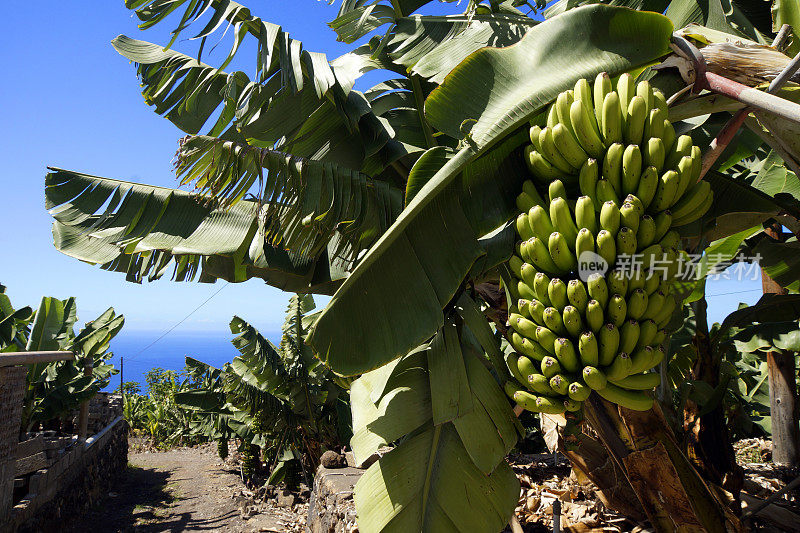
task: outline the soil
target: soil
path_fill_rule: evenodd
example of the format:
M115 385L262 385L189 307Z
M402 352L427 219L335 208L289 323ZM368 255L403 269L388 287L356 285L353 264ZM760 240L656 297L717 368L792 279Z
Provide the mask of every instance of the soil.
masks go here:
M137 451L129 454L128 470L120 481L115 492L111 492L103 502L63 530L72 533L92 531L113 532L215 531L224 532L295 532L302 521L303 528L305 521L300 506L281 508L256 501L243 483L235 466L221 461L217 455L204 448L179 448L164 452Z

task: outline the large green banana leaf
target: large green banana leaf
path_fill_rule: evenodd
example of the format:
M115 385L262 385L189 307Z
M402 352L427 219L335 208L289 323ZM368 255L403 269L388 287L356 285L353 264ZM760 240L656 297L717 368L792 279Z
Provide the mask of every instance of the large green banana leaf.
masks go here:
M389 231L383 235L336 294L320 317L309 339L318 353L337 373L355 374L376 368L421 344L443 324L441 310L447 305L476 259L484 252L476 241L513 216L513 198L525 175L520 153L508 148L521 146L528 134L520 129L529 118L580 77L593 77L602 70L614 74L648 63L667 53L672 27L668 20L660 15L604 6L590 6L570 11L533 28L517 45L502 49L482 49L465 59L428 98L425 112L438 129L459 139L464 123L473 126L465 146L422 187ZM491 172L517 160L518 172ZM342 326L342 317L361 325L356 331ZM484 171L468 172L479 167Z

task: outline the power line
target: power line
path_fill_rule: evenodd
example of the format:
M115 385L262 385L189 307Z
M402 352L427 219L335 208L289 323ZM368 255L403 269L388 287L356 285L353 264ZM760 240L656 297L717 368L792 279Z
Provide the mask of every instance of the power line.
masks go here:
M231 283L227 282L205 300L196 307L182 319L156 339L133 355L129 357L129 361L136 357L154 345L178 327L212 299Z
M728 295L738 294L750 292L762 292L763 289L758 288L760 289L753 289L737 291L733 291L729 292L721 293L706 295L707 298L710 297Z

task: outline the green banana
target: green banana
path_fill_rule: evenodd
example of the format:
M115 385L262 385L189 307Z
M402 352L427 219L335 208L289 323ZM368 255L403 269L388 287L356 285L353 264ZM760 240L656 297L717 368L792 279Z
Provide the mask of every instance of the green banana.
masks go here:
M622 171L622 177L621 189L617 189L621 196L637 192L642 170L643 158L641 150L638 145L627 145L622 155L622 163L621 167Z
M540 397L523 390L512 391L510 395L513 400L519 405L525 409L532 412L540 412L537 403ZM506 393L510 392L507 388ZM560 411L564 413L564 410Z
M663 250L659 244L655 244L649 246L641 251L639 255L641 256L641 265L646 268L652 268L658 265L663 259Z
M586 366L582 371L582 377L585 383L593 390L600 390L606 387L607 383L607 377L599 369L593 366Z
M654 107L653 102L653 95L651 87L649 81L643 80L638 83L636 87L636 95L644 99L647 107L648 111Z
M545 323L545 326L553 332L559 335L563 335L567 333L560 313L555 307L547 307L543 314L543 319Z
M555 345L555 354L561 364L562 368L568 372L576 372L579 367L579 363L577 353L571 340L562 337L556 340Z
M583 325L580 312L574 307L568 304L563 310L562 315L562 319L565 328L570 335L577 338L583 330Z
M576 139L573 125L570 116L570 109L571 105L574 101L574 91L570 89L562 92L557 96L555 103L559 121L561 124L565 125L572 136Z
M546 127L552 129L559 121L555 102L553 102L548 109L548 113L546 121Z
M536 297L535 293L533 291L525 282L520 280L517 285L516 289L517 295L527 299L532 299Z
M578 233L575 246L575 255L580 260L581 256L586 252L595 252L595 248L594 237L591 231L586 228L582 228Z
M522 193L526 194L534 204L523 211L529 211L533 205L543 205L544 207L545 203L538 191L535 184L530 180L525 180L522 185Z
M516 219L515 223L515 227L518 235L520 236L522 240L527 240L534 236L533 232L530 225L528 221L528 215L525 213L520 213Z
M522 378L520 382L527 387L529 383L529 376L539 374L539 371L533 363L528 357L523 356L519 356L516 362L517 371ZM514 373L512 370L512 376Z
M581 194L594 199L596 191L596 185L599 178L599 169L597 161L589 157L580 168L578 181Z
M652 201L657 191L659 181L659 177L657 169L651 166L644 169L639 179L637 187L636 196L641 199L644 209L648 207Z
M666 210L657 214L654 220L656 229L653 241L656 242L660 241L666 234L669 230L672 224L673 217L670 210Z
M649 410L653 407L654 399L642 391L630 391L609 383L606 388L598 391L598 394L605 399L628 409L639 411L645 411Z
M661 176L655 196L650 206L650 210L657 212L668 208L672 205L680 180L680 175L673 170L669 170Z
M670 230L659 242L659 244L663 249L672 248L677 248L680 243L680 236L678 232L674 230Z
M643 157L644 165L655 167L659 173L664 168L665 151L662 139L657 137L652 137L648 139L643 152Z
M509 380L504 383L504 390L509 397L513 399L517 392L524 392L522 388L517 384Z
M640 329L639 338L635 347L637 349L647 345L651 345L653 341L658 333L658 329L657 326L653 320L650 319L640 322Z
M566 376L562 374L557 374L550 378L550 385L553 390L557 393L563 395L567 395L568 389L570 382Z
M530 319L540 326L544 325L543 317L543 313L546 306L542 302L537 299L529 300L528 308L527 306Z
M660 329L656 335L653 339L649 344L652 345L661 345L666 339L668 332L664 329Z
M603 159L602 172L602 178L608 181L612 186L616 194L620 194L622 190L623 159L625 148L621 143L613 143L607 150Z
M523 192L518 195L516 199L516 206L520 212L526 212L530 209L536 205L540 205L532 197L523 191Z
M539 125L532 125L529 131L529 138L534 148L538 151L542 152L539 137L541 133L542 129Z
M533 338L535 339L537 326L534 322L517 313L510 313L508 320L511 327L523 336L530 339Z
M653 357L650 363L650 367L646 368L649 370L657 366L665 359L666 353L664 346L657 346L653 347L654 351Z
M537 336L536 338L539 344L551 355L555 354L555 342L558 337L554 332L550 330L546 327L538 327L537 330Z
M568 388L568 394L570 399L579 402L585 401L589 397L591 393L591 389L585 385L577 381L570 384Z
M614 90L609 75L605 72L601 72L596 76L593 88L593 99L595 116L597 121L601 128L604 127L603 108L606 96Z
M542 242L546 242L550 234L555 230L547 212L543 207L536 205L528 213L527 218L528 224L534 236L538 237Z
M521 279L530 287L535 288L534 282L535 276L538 272L534 266L528 263L523 263L523 264L520 270Z
M549 353L544 348L541 344L535 340L522 336L515 332L511 332L511 344L517 351L535 360L540 360Z
M533 283L531 286L539 301L546 307L553 306L549 298L549 293L548 289L551 280L547 275L541 272L537 272L534 277Z
M689 214L697 210L701 205L705 199L710 193L710 182L703 180L690 187L683 197L670 209L673 219L673 226L675 220L680 219Z
M521 373L518 367L518 361L522 356L515 353L509 353L505 355L505 361L509 371L514 378L521 384L526 384L527 380L525 376Z
M632 194L628 194L624 199L622 203L628 203L633 205L638 211L640 217L644 215L645 212L643 203L641 201L636 195Z
M525 148L525 159L529 171L536 177L545 182L556 179L563 174L557 169L539 152L534 149L532 145L527 145Z
M640 145L642 142L642 138L644 130L644 126L648 113L648 109L646 100L640 96L636 95L631 100L628 106L627 115L623 131L623 139L626 144Z
M620 205L620 201L618 195L617 195L613 186L607 179L599 179L596 185L596 196L597 200L600 205L608 201L610 201L617 205Z
M640 334L640 325L636 320L632 319L625 321L620 329L620 342L619 351L627 353L632 353L638 341Z
M627 294L628 278L626 273L619 269L615 269L607 274L606 280L609 292L613 294Z
M549 199L551 204L557 198L561 198L566 201L568 196L567 195L566 189L563 183L559 178L550 182L548 186L548 191Z
M688 224L695 221L705 215L706 213L711 207L713 203L713 192L709 191L709 193L697 209L693 212L691 212L684 216L679 218L674 218L673 225L677 227ZM708 182L700 182L704 184Z
M679 162L682 157L691 155L693 142L690 136L685 134L680 136L676 139L671 151L669 152L665 162L665 168L672 169L677 168Z
M561 272L567 272L577 270L577 260L574 254L570 248L567 240L560 232L553 232L550 236L548 243L549 252L553 262ZM571 243L575 243L574 237Z
M591 331L596 333L600 331L603 326L604 320L604 315L603 306L596 300L592 299L587 304L585 315L586 321Z
M621 142L623 137L622 133L623 125L623 115L619 95L615 92L608 92L602 101L600 114L601 134L605 145L608 147L615 143ZM596 100L594 105L598 106Z
M639 210L634 204L626 201L620 208L621 226L627 227L635 233L638 231L641 217Z
M617 255L616 246L616 240L608 230L602 230L597 234L596 247L596 252L607 262L609 266L613 265L616 260Z
M575 99L570 106L570 119L573 126L573 130L580 144L586 153L595 158L600 157L605 150L605 146L596 129L592 123L594 116L587 111L587 107L581 99Z
M627 255L629 256L635 254L637 249L636 236L632 229L627 227L622 227L617 234L616 243L617 255Z
M609 381L614 381L625 378L630 374L631 360L628 354L624 352L620 352L615 357L610 365L606 368L605 373L606 376Z
M686 191L694 182L692 182L694 162L692 156L685 156L680 159L677 167L677 171L680 177L679 183L673 199L673 204L680 200Z
M636 237L638 250L641 250L649 246L654 242L656 230L656 226L652 217L648 215L644 215L641 219L638 231Z
M536 406L537 412L548 414L560 414L565 412L569 406L565 405L565 401L548 398L538 397L536 400Z
M577 199L575 207L575 215L576 225L579 229L584 228L588 229L592 233L596 233L597 229L597 216L593 200L588 196L582 196Z
M702 170L702 153L700 147L694 145L691 150L692 164L693 162L692 171L692 179L690 183L694 183L698 182L701 178Z
M528 376L527 382L528 388L537 393L547 396L555 396L558 394L549 386L549 379L539 373L535 373Z
M563 197L557 197L551 201L549 209L549 215L554 227L564 236L567 242L571 244L570 248L574 247L576 236L577 238L578 229L573 220L568 203Z
M640 320L646 311L648 303L648 295L643 289L636 289L629 295L627 302L627 315L636 320ZM623 350L626 351L630 354L630 350Z
M599 218L600 228L607 231L613 235L614 235L618 232L621 225L621 215L619 207L614 202L608 201L603 204L601 208Z
M512 255L509 261L509 267L512 273L518 279L522 279L521 277L520 270L525 262L521 258L516 255Z
M575 101L581 101L590 117L589 118L589 122L591 126L596 133L599 133L599 129L598 120L595 113L593 102L593 93L592 88L588 80L584 78L580 78L576 83L573 89Z
M578 350L581 363L585 366L596 366L599 361L599 348L597 338L592 331L587 331L580 335L578 343Z
M648 346L644 346L636 351L631 357L631 361L632 363L629 375L637 374L644 371L645 369L650 368L650 363L653 359L654 355L654 351L652 347Z
M635 290L639 289L643 289L645 285L645 281L644 276L641 269L636 269L630 273L628 285L628 289L627 294L632 294Z
M655 138L662 139L664 134L664 119L668 116L662 109L654 108L650 110L646 121L643 134L643 138L646 139Z
M577 279L572 279L567 285L567 293L568 299L571 305L578 309L581 313L585 313L589 298L585 286L581 280Z
M588 292L591 298L599 302L604 308L608 301L609 295L608 288L604 276L599 273L592 273L587 280L587 284Z
M653 98L652 107L659 110L663 112L665 116L668 116L668 112L669 110L667 101L665 96L660 90L656 88L652 88L652 94Z
M552 253L542 240L536 237L532 238L522 244L522 255L524 260L528 261L541 271L560 273L564 271L561 267L556 264L552 257Z
M627 390L652 390L660 384L660 375L655 373L649 373L647 374L635 374L614 382L615 385Z
M624 73L618 78L617 85L617 92L619 96L621 108L625 117L627 121L627 111L632 98L636 95L636 88L634 78L628 73Z
M569 304L567 296L567 286L560 278L552 278L547 287L547 294L552 306L561 311Z
M566 161L572 166L576 168L581 168L585 161L589 157L569 130L563 123L559 123L552 127L552 132L553 140L558 150Z
M663 132L661 137L665 148L665 152L669 154L673 148L676 138L676 134L673 126L669 119L664 119L663 126Z
M517 300L517 307L519 314L525 318L530 319L530 302L532 301L525 299L521 298Z
M568 162L557 148L553 139L552 132L550 128L545 127L539 131L536 143L533 144L538 144L537 150L558 170L567 174L571 174L579 167L575 167Z
M607 366L611 364L618 352L620 340L620 333L618 328L613 324L610 323L603 326L599 331L598 338L599 364L602 366Z
M644 314L642 316L642 320L651 319L659 323L656 319L660 314L666 302L666 297L662 291L657 291L648 296L648 304Z
M541 372L549 381L549 378L561 372L562 368L560 362L553 356L547 356L541 360Z
M659 314L655 316L654 320L659 327L662 328L668 324L677 305L675 299L672 297L665 297L665 301L663 307L659 313Z
M609 300L606 311L606 318L617 327L620 327L624 322L627 312L627 302L621 295L615 294L609 298Z

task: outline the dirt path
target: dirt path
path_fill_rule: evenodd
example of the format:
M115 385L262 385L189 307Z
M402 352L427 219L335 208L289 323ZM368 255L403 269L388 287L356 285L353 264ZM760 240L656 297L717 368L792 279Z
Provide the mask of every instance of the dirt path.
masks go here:
M238 475L212 454L195 449L178 449L160 453L130 453L129 458L129 469L115 492L110 493L108 498L67 530L73 532L156 532L211 531L230 532L287 531L276 517L258 513L246 519L242 517L243 497L236 497L244 487Z

